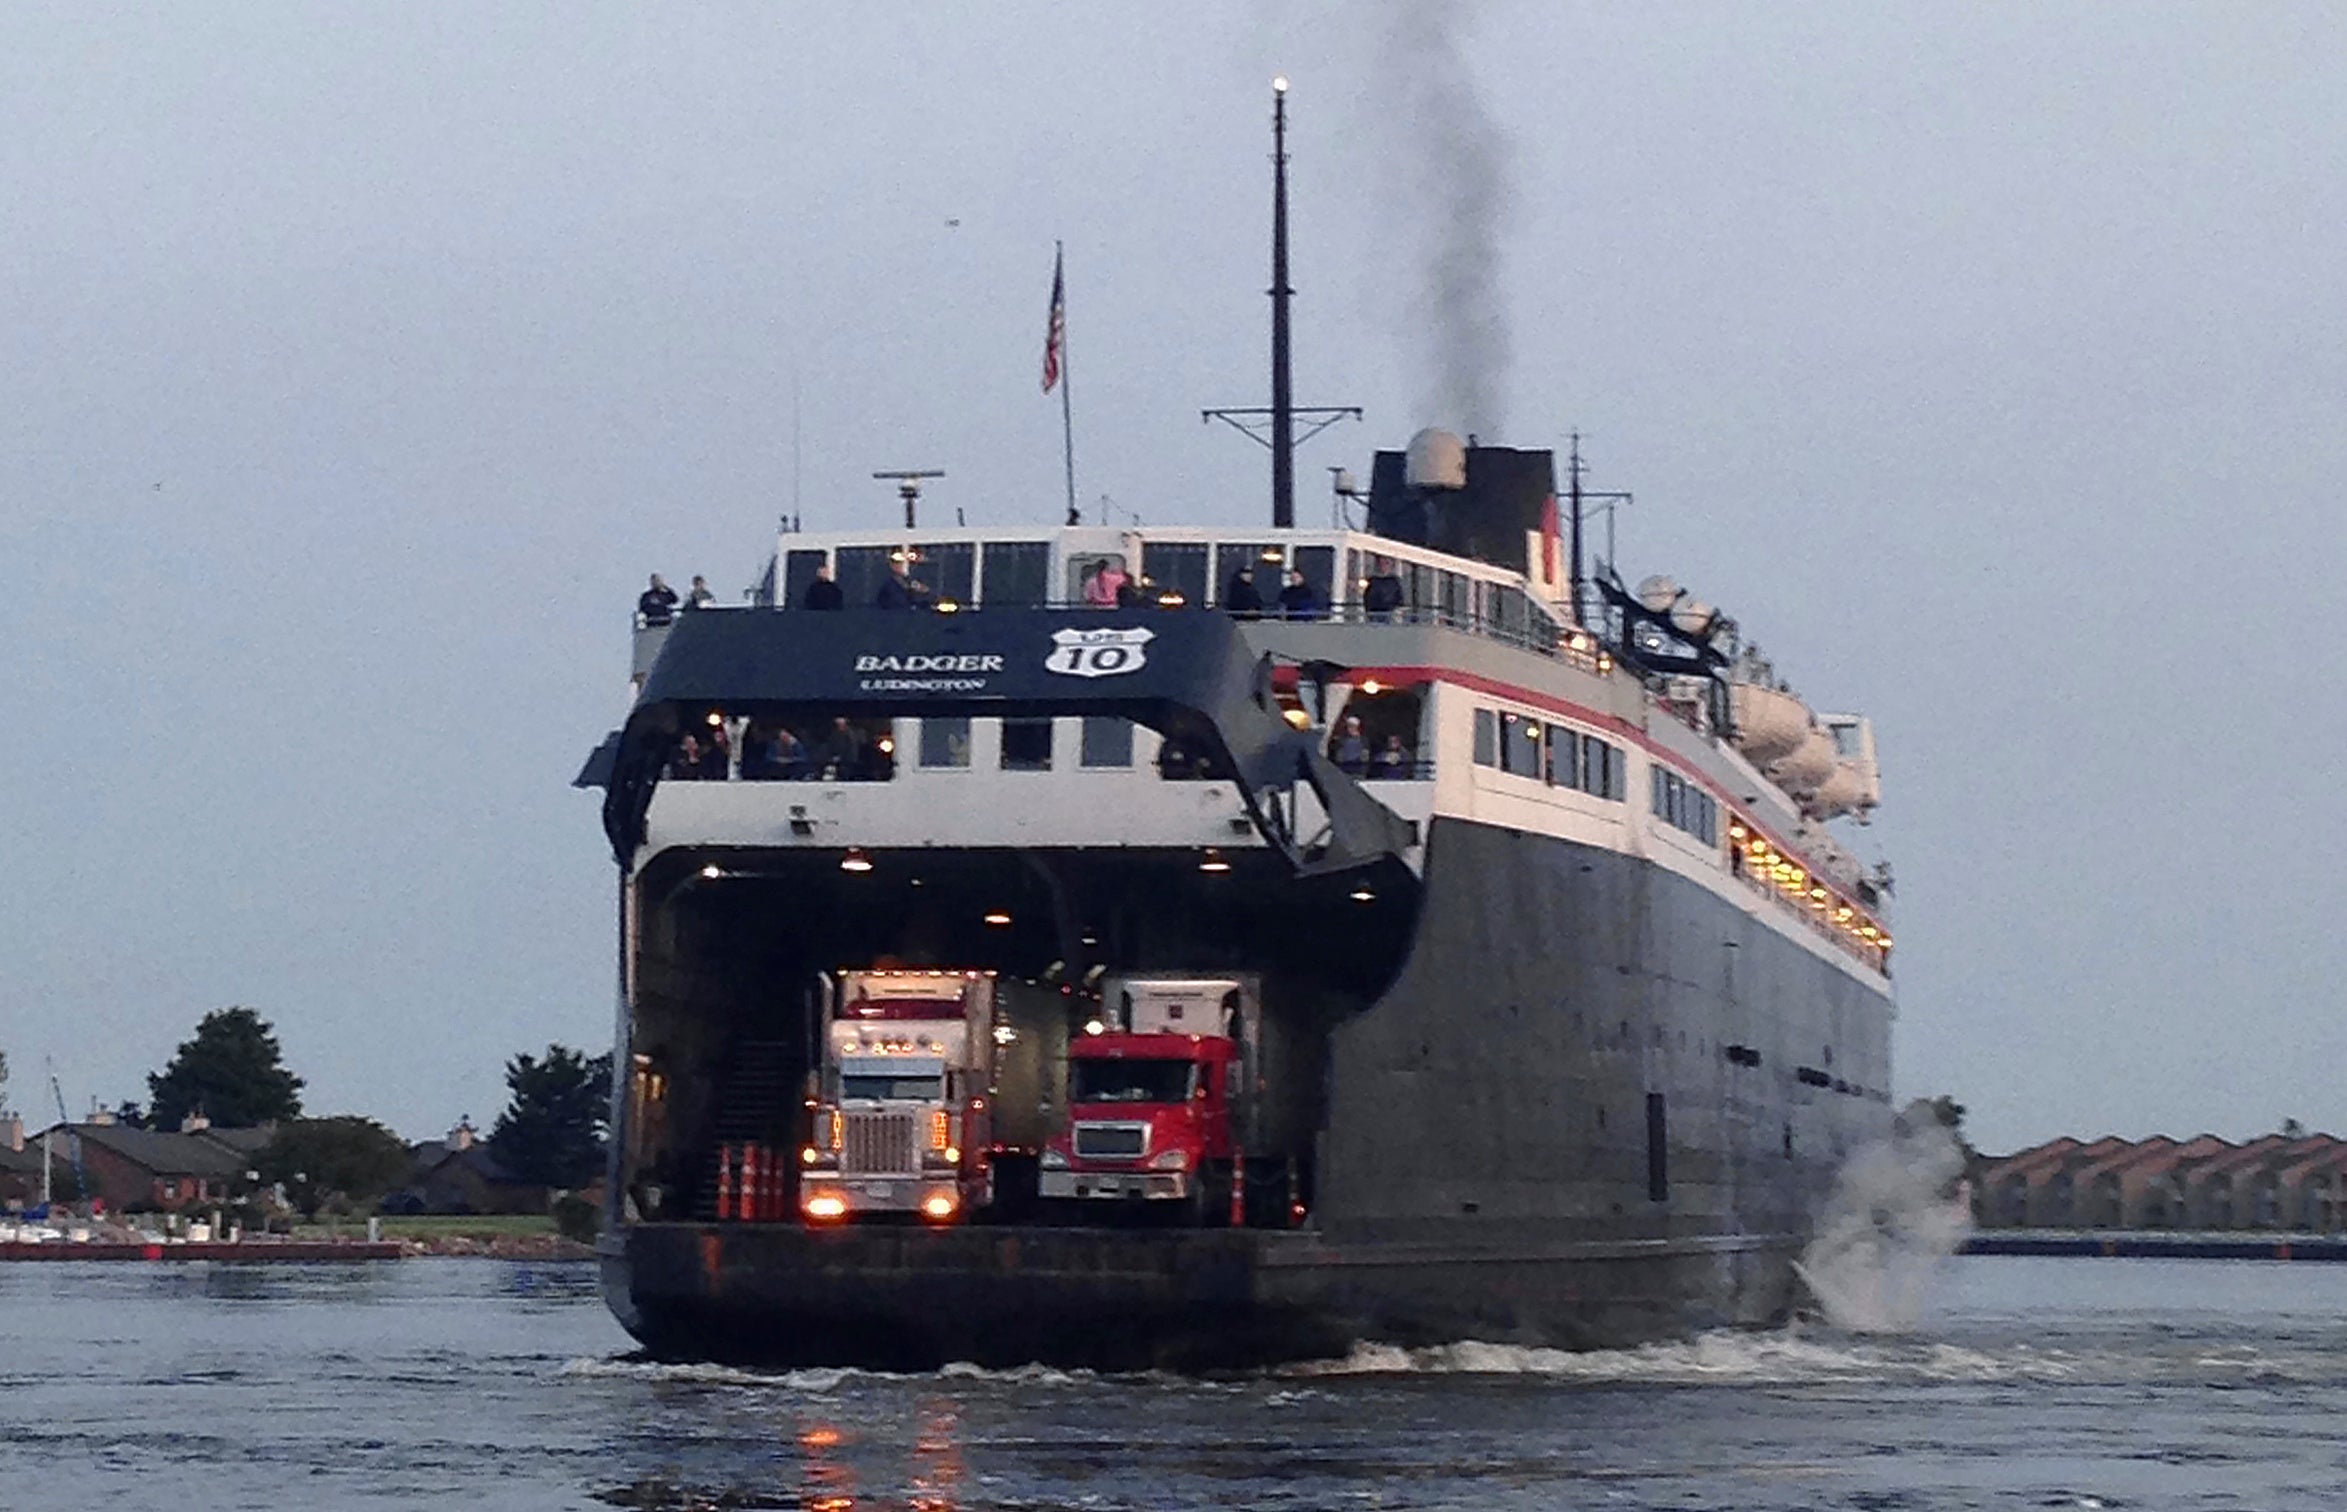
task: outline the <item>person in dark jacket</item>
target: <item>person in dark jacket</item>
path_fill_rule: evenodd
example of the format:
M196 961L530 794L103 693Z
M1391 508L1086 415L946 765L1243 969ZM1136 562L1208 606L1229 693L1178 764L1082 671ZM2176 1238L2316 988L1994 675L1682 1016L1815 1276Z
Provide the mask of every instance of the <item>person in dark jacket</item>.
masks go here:
M809 610L834 611L844 608L844 593L834 578L829 565L818 566L815 578L809 582L802 596L802 607Z
M880 582L875 598L876 607L889 610L903 610L914 606L913 586L909 579L906 565L900 556L891 558L889 575Z
M695 575L692 580L692 585L686 599L686 608L695 610L714 606L715 596L702 575Z
M1289 572L1287 585L1280 593L1279 602L1283 617L1292 620L1307 620L1320 618L1321 605L1317 595L1300 570Z
M1379 574L1368 579L1363 595L1363 607L1370 619L1378 621L1389 620L1403 606L1404 594L1400 578L1392 574Z
M678 595L666 585L661 575L655 573L650 576L649 588L639 596L637 611L642 624L647 627L667 626L673 620L678 602Z
M1223 599L1223 606L1227 612L1239 617L1252 617L1261 613L1264 604L1249 569L1241 567L1233 573Z

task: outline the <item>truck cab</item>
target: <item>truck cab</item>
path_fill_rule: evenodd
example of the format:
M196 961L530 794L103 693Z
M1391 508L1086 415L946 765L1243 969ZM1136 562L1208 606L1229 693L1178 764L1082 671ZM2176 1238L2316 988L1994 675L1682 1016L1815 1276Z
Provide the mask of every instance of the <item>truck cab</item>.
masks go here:
M901 1215L933 1222L952 1222L984 1200L984 1163L967 1157L987 1145L987 1056L992 1044L992 980L977 972L870 971L842 973L828 1022L808 1141L801 1149L800 1210L806 1221L823 1226L876 1215Z
M1040 1194L1057 1216L1078 1222L1144 1213L1202 1225L1229 1221L1234 1176L1242 1169L1253 1089L1249 1071L1255 1021L1251 983L1233 978L1123 979L1108 983L1099 1031L1073 1039L1068 1048L1068 1123L1045 1144L1039 1180Z

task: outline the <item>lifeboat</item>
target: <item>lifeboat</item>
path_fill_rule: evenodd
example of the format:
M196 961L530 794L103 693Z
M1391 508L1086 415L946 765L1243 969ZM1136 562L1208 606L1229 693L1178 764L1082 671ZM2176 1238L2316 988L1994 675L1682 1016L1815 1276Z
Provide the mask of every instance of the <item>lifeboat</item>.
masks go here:
M1758 683L1730 683L1728 691L1735 746L1746 758L1763 767L1794 753L1812 734L1812 713L1798 697Z
M1767 777L1796 798L1807 798L1832 776L1838 763L1838 754L1832 737L1824 731L1812 728L1796 747L1764 768Z
M1805 805L1807 812L1820 819L1837 817L1871 805L1868 783L1858 764L1848 760L1837 761L1832 772L1808 795Z

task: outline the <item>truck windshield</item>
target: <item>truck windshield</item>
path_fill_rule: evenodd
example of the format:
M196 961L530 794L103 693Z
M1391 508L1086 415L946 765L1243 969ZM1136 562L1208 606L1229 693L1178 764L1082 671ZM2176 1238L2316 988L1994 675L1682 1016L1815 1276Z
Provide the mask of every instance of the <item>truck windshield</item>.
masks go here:
M1190 1097L1193 1064L1182 1060L1103 1059L1075 1059L1070 1064L1070 1100L1075 1103L1180 1103Z
M906 1101L936 1102L943 1100L943 1082L941 1077L929 1075L843 1075L841 1079L842 1101L853 1100Z

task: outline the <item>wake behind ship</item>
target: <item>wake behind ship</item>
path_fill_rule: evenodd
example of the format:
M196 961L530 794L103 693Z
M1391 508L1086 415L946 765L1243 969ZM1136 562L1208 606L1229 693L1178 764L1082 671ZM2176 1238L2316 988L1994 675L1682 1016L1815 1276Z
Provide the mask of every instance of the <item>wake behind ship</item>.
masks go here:
M618 1092L605 1289L620 1320L655 1353L786 1362L1200 1364L1336 1351L1359 1339L1608 1345L1783 1316L1805 1231L1840 1160L1887 1121L1891 1000L1882 889L1825 830L1875 802L1872 735L1862 718L1813 715L1719 614L1665 580L1587 582L1560 539L1554 458L1427 433L1377 462L1365 529L1228 532L1176 527L784 534L755 602L637 629L637 701L587 768L621 872Z

